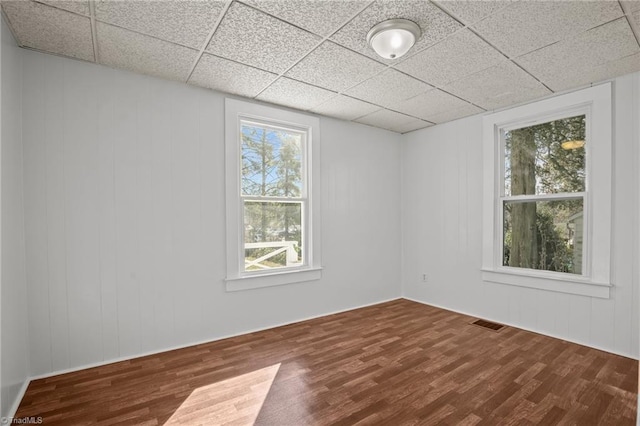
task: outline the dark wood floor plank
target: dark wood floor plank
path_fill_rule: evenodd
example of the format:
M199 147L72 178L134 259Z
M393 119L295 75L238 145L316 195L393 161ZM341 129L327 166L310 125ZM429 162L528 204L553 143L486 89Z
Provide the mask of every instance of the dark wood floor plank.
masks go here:
M289 426L310 425L556 425L635 425L638 362L627 358L510 327L495 332L470 324L475 318L405 300L399 300L259 332L35 381L31 383L15 417L42 416L45 425L194 425L199 424Z

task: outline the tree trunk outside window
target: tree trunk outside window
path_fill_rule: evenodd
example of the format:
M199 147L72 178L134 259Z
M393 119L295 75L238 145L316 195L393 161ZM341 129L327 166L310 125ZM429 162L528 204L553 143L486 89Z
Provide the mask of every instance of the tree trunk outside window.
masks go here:
M536 203L530 202L528 203L512 203L511 208L512 234L512 243L508 266L526 268L535 268L538 261L538 256L536 232ZM528 128L511 131L511 195L528 195L535 194L536 181L535 177L536 155L536 147L533 129Z

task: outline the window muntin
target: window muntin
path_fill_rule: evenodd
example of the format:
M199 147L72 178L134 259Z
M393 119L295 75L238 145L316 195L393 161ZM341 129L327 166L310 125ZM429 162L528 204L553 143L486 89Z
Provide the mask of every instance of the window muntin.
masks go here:
M307 134L303 130L279 126L266 122L251 120L240 120L241 167L240 172L243 230L241 271L245 273L254 273L291 268L298 268L306 265L306 226L305 214L307 210L306 146Z
M531 125L500 129L503 162L501 194L498 207L502 220L500 241L503 267L542 270L551 272L586 275L583 264L587 264L585 258L587 254L584 243L586 226L585 200L586 192L587 112L579 114L563 116Z

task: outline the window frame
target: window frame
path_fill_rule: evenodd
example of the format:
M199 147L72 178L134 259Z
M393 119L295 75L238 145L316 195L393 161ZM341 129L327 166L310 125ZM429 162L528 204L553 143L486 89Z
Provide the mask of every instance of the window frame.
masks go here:
M610 298L611 277L610 273L611 259L612 125L611 82L487 115L483 120L483 164L484 168L483 237L483 254L482 275L483 281L604 298ZM582 114L586 114L586 149L585 192L515 196L504 196L505 175L504 154L504 130L511 130ZM583 197L584 222L583 227L583 269L581 275L568 273L503 266L503 203L507 200L545 201L551 199L570 199Z
M319 141L319 118L308 115L230 98L225 99L225 158L226 174L227 275L225 281L227 291L236 291L316 280L321 278L320 210ZM299 266L253 271L244 271L245 248L244 235L244 202L262 198L243 194L241 171L242 163L241 130L243 123L251 123L267 127L288 129L303 133L302 147L302 172L304 181L301 196L289 199L284 197L262 197L263 201L302 202L302 236L303 264Z

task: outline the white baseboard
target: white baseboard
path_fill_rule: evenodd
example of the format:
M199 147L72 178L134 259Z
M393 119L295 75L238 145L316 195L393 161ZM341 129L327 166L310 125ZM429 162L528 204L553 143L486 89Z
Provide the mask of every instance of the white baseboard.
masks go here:
M15 415L22 400L30 383L32 379L30 378L26 378L10 409L8 413L7 417L11 418L15 417Z
M222 336L207 340L160 349L130 356L120 357L75 367L34 376L30 377L24 384L9 413L11 417L15 414L31 380L37 380L105 365L123 361L131 360L142 357L159 354L165 352L213 342L243 335L262 331L296 323L310 320L354 310L401 299L406 299L417 303L442 309L477 318L477 315L448 307L426 302L405 296L399 296L370 303L333 311L296 320L277 324ZM619 352L589 344L562 336L553 335L518 325L508 323L486 316L482 316L482 318L504 324L509 326L563 340L633 359L637 359L636 357L629 354Z
M566 341L599 350L632 359L638 360L638 357L632 354L605 348L582 341L565 336L561 336L545 332L517 324L510 323L483 315L483 317L473 313L463 311L449 307L423 301L409 297L403 296L404 299L425 305L434 307L477 318L481 318L516 328L554 338Z
M186 344L169 347L128 356L119 357L74 367L33 376L29 380L37 380L74 372L90 368L98 367L110 364L158 354L165 352L218 341L243 335L267 330L287 325L293 324L353 310L363 308L396 300L403 298L400 296L383 300L329 312L300 319L276 324L226 335L216 337L209 339Z

